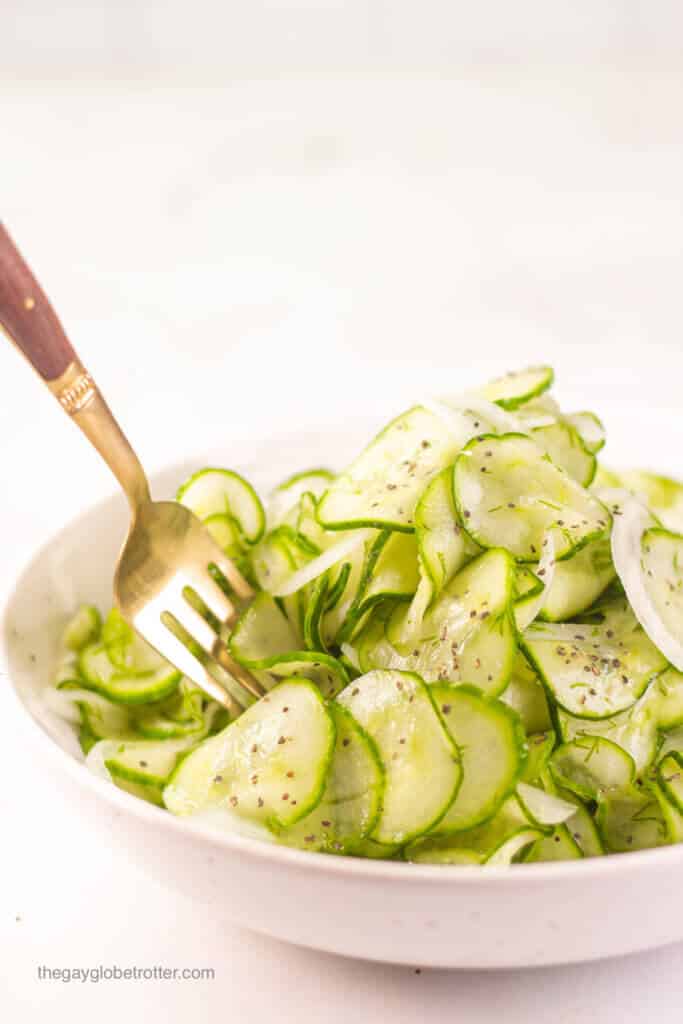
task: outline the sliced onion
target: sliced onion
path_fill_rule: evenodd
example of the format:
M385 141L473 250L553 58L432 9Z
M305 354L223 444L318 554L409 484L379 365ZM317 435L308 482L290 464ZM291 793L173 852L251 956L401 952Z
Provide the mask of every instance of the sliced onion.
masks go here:
M348 643L342 643L340 649L342 653L353 666L356 670L361 671L361 667L356 649Z
M120 741L105 740L101 740L94 744L88 753L85 760L86 765L93 774L100 778L110 782L112 781L111 774L106 766L105 761L113 756L120 745Z
M545 533L542 551L542 556L539 561L536 573L543 582L543 588L533 600L522 605L515 613L515 619L518 631L523 632L536 618L545 604L547 595L553 582L556 562L555 557L555 546L552 529Z
M520 782L517 787L517 792L525 810L535 823L543 825L558 825L563 823L573 816L577 809L575 805L539 788Z
M642 565L642 534L655 523L647 507L637 498L625 492L620 492L624 497L619 500L619 514L614 515L611 539L612 557L617 574L623 586L629 602L637 619L653 643L677 670L683 671L683 644L680 638L673 634L660 616L648 590L646 578ZM614 497L618 492L610 492L610 497Z
M273 597L287 597L296 592L321 575L335 564L351 554L371 536L374 531L370 529L361 529L354 531L348 536L333 545L320 555L295 572L290 576L271 593Z

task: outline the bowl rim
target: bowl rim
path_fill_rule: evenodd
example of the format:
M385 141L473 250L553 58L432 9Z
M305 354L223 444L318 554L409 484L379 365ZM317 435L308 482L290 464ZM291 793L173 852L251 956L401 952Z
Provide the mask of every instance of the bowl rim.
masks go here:
M76 784L102 799L113 808L151 826L169 830L192 841L203 841L208 848L232 850L267 864L318 874L372 881L399 879L406 884L415 882L475 885L489 882L497 886L519 884L532 885L565 880L580 882L643 871L648 865L654 870L683 863L683 843L649 849L567 861L514 864L508 866L419 864L402 861L330 855L313 851L300 850L215 828L187 817L179 817L120 789L91 772L57 743L41 726L20 694L14 680L8 653L9 616L18 586L30 573L33 566L64 532L70 532L81 517L96 514L122 495L114 490L72 516L49 535L22 565L3 594L0 609L2 616L2 634L0 638L0 663L9 682L14 702L27 734L57 766L66 771ZM170 471L174 464L169 462L152 474L152 479Z

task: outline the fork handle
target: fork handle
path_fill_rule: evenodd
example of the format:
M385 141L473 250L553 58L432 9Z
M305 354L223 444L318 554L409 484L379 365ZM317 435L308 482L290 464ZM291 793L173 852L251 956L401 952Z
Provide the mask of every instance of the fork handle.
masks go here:
M63 409L75 422L103 458L125 491L134 512L150 498L148 482L138 459L90 375L81 363L49 301L4 226L0 222L0 324L9 338L23 354L57 399Z

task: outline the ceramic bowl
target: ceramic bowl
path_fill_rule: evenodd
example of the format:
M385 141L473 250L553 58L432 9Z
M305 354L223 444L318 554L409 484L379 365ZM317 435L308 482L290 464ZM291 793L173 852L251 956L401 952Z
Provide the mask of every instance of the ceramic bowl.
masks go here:
M102 842L121 848L121 857L132 856L152 874L196 900L198 915L216 915L279 939L351 957L422 966L495 968L577 962L641 950L683 939L683 846L568 863L521 865L504 868L424 866L336 857L296 851L229 834L216 834L130 796L87 771L71 729L46 714L39 695L49 680L58 637L68 612L80 601L95 601L105 608L110 604L112 571L126 525L126 502L118 496L84 512L42 547L21 575L6 605L4 621L4 661L17 697L17 713L30 716L26 742L46 773L53 774L91 822L102 830ZM334 438L324 434L251 443L249 465L231 463L263 489L302 465L342 464L367 432L352 430ZM155 494L171 494L189 470L205 464L227 464L226 453L201 451L191 464L173 467L155 479Z

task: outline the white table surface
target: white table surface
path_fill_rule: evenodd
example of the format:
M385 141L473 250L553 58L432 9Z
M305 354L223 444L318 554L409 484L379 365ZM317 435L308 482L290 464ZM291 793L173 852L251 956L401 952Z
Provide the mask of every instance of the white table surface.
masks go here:
M683 367L680 295L683 76L634 68L618 71L488 71L448 81L421 79L313 80L243 83L1 81L0 113L6 145L0 165L3 217L27 251L80 349L151 468L199 449L206 438L225 438L237 462L254 432L348 418L373 403L391 410L410 395L462 386L496 369L543 358L555 362L564 392L614 400L676 406ZM221 1020L402 1022L532 1020L619 1022L680 1020L683 946L596 965L502 973L433 972L363 964L296 949L219 924L162 885L127 863L125 850L109 849L25 756L19 716L0 687L2 852L0 856L0 1017L21 1024L53 1019L86 1022ZM0 442L3 537L0 588L4 593L33 548L91 497L111 491L109 478L12 351L0 348ZM37 982L38 965L214 967L215 979L201 982Z

